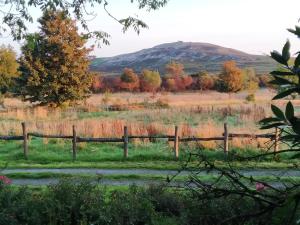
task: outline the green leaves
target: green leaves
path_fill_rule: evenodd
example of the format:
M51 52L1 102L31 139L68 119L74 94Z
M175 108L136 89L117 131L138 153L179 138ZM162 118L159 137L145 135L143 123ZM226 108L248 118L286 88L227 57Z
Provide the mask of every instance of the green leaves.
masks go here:
M289 71L273 71L269 74L273 75L282 76L289 76L294 75L294 73Z
M48 10L61 10L65 11L67 15L77 20L88 34L85 36L90 36L95 33L102 32L101 30L90 30L88 23L90 17L95 17L98 15L92 9L104 5L104 9L109 16L125 25L123 25L123 31L128 29L130 26L138 33L140 32L140 28L146 28L147 26L143 21L132 17L125 18L121 20L117 19L109 12L105 8L111 1L97 0L72 0L68 1L60 0L18 0L16 1L3 1L3 7L10 9L3 11L2 23L1 30L6 30L6 26L9 28L12 35L15 40L23 39L27 34L28 22L32 23L34 13L31 12L36 9L40 13L44 13ZM145 9L148 11L157 10L165 6L168 2L168 0L131 0L127 3L137 3L137 7L140 9ZM102 35L93 35L93 37L97 43L101 42L104 44L108 44L107 38Z
M285 117L289 120L293 119L294 117L294 109L293 104L289 101L286 107L285 113Z
M271 107L272 111L277 118L283 120L285 120L285 116L283 112L276 106L275 105L271 105Z
M293 89L289 89L278 94L274 97L273 96L273 100L275 100L283 98L289 95L290 95L295 92L299 93L300 89L298 88L291 88Z
M282 50L282 56L287 63L290 58L290 43L288 39Z
M295 60L294 64L294 68L298 68L300 64L300 53L298 53L298 55Z
M282 56L279 52L275 51L271 52L271 57L276 61L281 64L287 65L287 61Z
M274 60L283 65L284 71L279 71L277 70L270 73L274 79L270 83L278 86L282 90L272 99L274 100L281 99L290 95L296 93L300 94L300 52L297 52L297 56L294 61L294 65L290 67L288 63L291 57L290 52L290 43L291 42L287 41L284 46L282 50L281 54L276 51L271 52L271 56ZM266 118L260 121L262 125L261 129L268 129L276 127L281 127L283 135L281 136L281 140L285 141L290 144L291 144L291 148L298 147L299 149L300 143L300 118L295 115L295 110L293 104L290 102L287 103L284 113L281 109L274 105L271 105L271 107L274 117ZM290 32L296 35L300 38L300 27L296 26L295 30L289 29Z
M271 109L275 117L272 117L266 118L260 121L260 122L263 126L262 125L261 129L268 129L285 125L291 125L295 120L294 112L294 108L291 102L290 101L287 105L284 113L281 109L274 105L271 105Z
M131 27L134 29L137 34L139 34L142 27L143 28L148 28L147 24L145 23L141 20L137 18L132 17L128 17L128 18L120 20L119 19L119 23L123 25L123 29L122 29L124 33Z
M291 81L287 79L282 78L277 76L274 76L274 80L273 80L269 82L270 84L283 85L297 85Z
M284 46L282 50L282 54L278 53L280 52L275 51L271 52L271 57L279 63L282 64L286 66L288 66L288 62L290 58L290 43L291 42L287 41Z
M288 31L296 35L300 38L300 27L299 26L295 26L295 30L292 29L288 29Z

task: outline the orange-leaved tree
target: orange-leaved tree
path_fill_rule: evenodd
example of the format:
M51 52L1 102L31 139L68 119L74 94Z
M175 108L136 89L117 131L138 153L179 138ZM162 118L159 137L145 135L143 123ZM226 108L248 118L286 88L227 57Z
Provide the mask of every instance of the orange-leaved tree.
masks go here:
M171 91L180 91L184 90L193 83L193 81L192 77L185 74L184 69L184 65L173 61L166 65L165 70L167 74L165 79L164 86L166 90Z
M235 92L240 91L243 87L243 75L242 70L237 67L235 61L226 61L225 63L224 61L222 72L220 75L221 88L221 91L230 92Z
M122 75L121 74L120 80L120 84L119 82L120 87L122 90L131 91L137 91L139 88L139 78L135 72L134 73L133 69L127 68L125 68Z

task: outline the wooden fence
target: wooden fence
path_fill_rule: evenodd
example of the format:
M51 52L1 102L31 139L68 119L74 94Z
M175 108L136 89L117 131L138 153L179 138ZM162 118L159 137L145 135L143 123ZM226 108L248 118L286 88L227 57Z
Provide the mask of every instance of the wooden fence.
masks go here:
M229 141L233 138L251 138L255 139L262 138L266 138L274 140L274 152L278 151L279 147L279 143L280 133L278 128L276 128L275 134L259 134L255 135L249 134L241 134L229 133L227 123L224 124L224 132L222 137L209 137L205 138L199 137L179 137L178 126L175 127L174 135L149 135L145 136L141 135L137 136L133 135L128 135L128 130L126 126L124 128L124 135L120 138L101 138L79 137L76 132L76 128L73 124L72 131L72 136L62 135L48 135L37 133L32 133L28 132L27 127L25 121L21 124L22 126L22 136L0 136L0 140L10 141L13 140L23 140L23 148L24 158L28 160L28 141L29 137L47 138L64 139L72 139L72 155L74 162L76 159L77 147L77 143L85 142L110 143L108 142L119 143L123 143L124 158L128 158L128 146L129 140L134 139L167 139L174 142L174 156L177 160L179 156L179 142L206 141L223 141L224 145L224 152L226 155L229 151Z

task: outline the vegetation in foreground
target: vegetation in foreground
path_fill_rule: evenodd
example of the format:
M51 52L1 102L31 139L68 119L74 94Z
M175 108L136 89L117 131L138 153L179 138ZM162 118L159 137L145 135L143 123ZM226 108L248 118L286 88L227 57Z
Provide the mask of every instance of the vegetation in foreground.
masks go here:
M151 186L147 188L140 188L133 186L128 189L120 189L110 190L92 183L88 180L74 180L68 179L62 181L57 184L40 189L34 189L27 187L14 187L8 184L2 182L0 188L0 224L6 225L19 224L51 225L58 224L70 225L101 224L124 225L139 225L143 224L164 225L177 225L221 224L224 218L233 217L240 213L246 213L260 207L250 198L245 198L239 199L235 197L222 198L213 200L199 199L191 191L166 188L159 186ZM265 214L255 217L246 219L237 218L225 224L243 225L266 224L282 224L290 217L286 213L293 208L293 204L285 204L271 214ZM299 215L300 211L296 211L296 218L292 218L292 224L296 224L296 219ZM264 190L265 194L273 190Z

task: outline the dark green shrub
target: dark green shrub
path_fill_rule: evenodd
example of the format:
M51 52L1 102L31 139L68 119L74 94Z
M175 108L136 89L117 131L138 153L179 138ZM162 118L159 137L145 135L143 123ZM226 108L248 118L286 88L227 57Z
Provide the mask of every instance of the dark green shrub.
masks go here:
M106 220L106 205L105 205L103 192L97 187L97 185L88 180L83 180L79 181L72 179L66 179L59 182L58 184L50 186L45 196L47 217L51 224L70 224L74 225L89 224L105 224Z
M114 225L138 225L149 224L147 225L153 224L153 219L155 215L155 211L153 206L146 192L142 189L135 186L131 186L128 192L120 191L114 191L110 196L110 202L108 206L108 210L110 214L110 219L111 219L109 224Z

